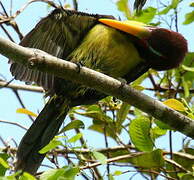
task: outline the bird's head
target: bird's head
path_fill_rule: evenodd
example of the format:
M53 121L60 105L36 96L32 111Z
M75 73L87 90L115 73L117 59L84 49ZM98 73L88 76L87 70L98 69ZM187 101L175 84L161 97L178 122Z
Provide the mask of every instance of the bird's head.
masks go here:
M139 40L139 43L141 48L137 49L140 51L140 55L148 62L153 69L160 70L165 70L174 68L178 66L183 60L187 51L187 42L183 36L179 33L167 29L161 28L148 26L142 23L141 23L134 21L120 21L109 19L99 19L99 21L107 25L134 36Z

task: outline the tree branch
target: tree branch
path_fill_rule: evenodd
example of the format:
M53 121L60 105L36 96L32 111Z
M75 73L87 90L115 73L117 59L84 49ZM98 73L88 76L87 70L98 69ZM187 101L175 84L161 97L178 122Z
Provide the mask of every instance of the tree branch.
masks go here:
M25 130L29 130L27 128L17 123L9 121L1 120L0 119L0 123L2 123L11 124L19 127Z
M152 88L145 87L146 90L153 91L164 92L168 91L173 92L184 93L184 89L180 88L178 89L172 88L158 87L154 88L156 87ZM191 93L194 93L194 89L192 88L193 89L189 89L190 94Z
M119 81L113 78L85 67L81 68L78 74L78 68L76 64L66 61L50 55L42 51L34 49L26 48L18 45L8 40L0 38L0 53L18 63L20 63L28 67L28 68L35 69L52 74L65 79L70 80L77 83L83 84L89 87L93 88L106 94L114 96L134 106L158 119L163 122L167 124L173 129L181 132L189 137L194 138L194 122L193 120L166 106L162 103L134 89L127 85L124 85Z
M0 81L0 87L3 88L9 88L15 90L23 90L28 91L37 92L41 93L44 92L43 88L41 87L29 85L14 84L8 84L8 83L4 81Z

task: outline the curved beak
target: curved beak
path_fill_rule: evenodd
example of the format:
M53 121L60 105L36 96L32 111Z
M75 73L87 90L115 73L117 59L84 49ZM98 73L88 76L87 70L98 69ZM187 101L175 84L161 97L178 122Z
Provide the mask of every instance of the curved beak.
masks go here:
M137 37L141 39L143 39L149 36L151 32L151 31L148 26L145 26L147 25L140 22L127 20L125 21L121 21L109 19L99 19L98 21L104 24L119 30L130 34Z

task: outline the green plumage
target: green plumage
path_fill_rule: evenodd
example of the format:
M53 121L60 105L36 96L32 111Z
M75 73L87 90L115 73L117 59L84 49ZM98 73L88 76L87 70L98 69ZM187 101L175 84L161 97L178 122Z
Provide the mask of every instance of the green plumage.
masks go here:
M129 83L140 75L145 72L148 68L140 57L138 52L133 44L132 37L122 32L97 22L99 18L112 18L111 16L93 15L60 9L57 9L48 16L42 19L30 33L26 35L20 44L23 46L40 49L62 59L82 64L82 65L101 72L116 78L120 78L127 75L126 79ZM51 98L45 106L33 124L27 132L21 141L18 149L16 169L21 169L30 173L34 174L37 170L45 156L45 154L39 154L38 151L50 142L50 140L55 136L67 114L70 107L83 104L91 104L107 96L106 95L89 88L59 78L52 75L34 70L28 69L22 65L14 63L11 66L11 71L15 78L21 80L28 82L34 82L44 88Z
M100 15L92 15L85 13L67 10L61 8L55 10L49 15L41 20L32 31L27 34L21 42L20 45L32 48L40 49L52 55L68 61L74 62L116 78L123 78L129 83L136 79L151 67L160 70L169 69L177 66L182 60L187 50L187 45L185 39L179 34L163 29L151 28L152 32L149 29L150 36L143 40L100 23L97 19L104 18L114 19L112 16ZM32 83L33 82L43 87L48 95L51 97L41 112L27 132L21 141L18 150L16 168L34 174L36 172L45 156L45 154L38 154L39 150L45 146L57 133L70 108L78 105L87 104L91 104L107 96L107 95L90 88L56 77L51 74L45 73L30 69L20 64L12 63L10 70L15 78L21 80Z
M21 170L26 171L33 174L36 172L40 165L46 154L39 154L38 151L48 144L52 138L56 135L68 112L70 108L69 105L69 100L61 97L59 96L53 96L48 102L45 106L41 112L22 139L19 146L17 153L17 159L16 170Z
M132 70L138 64L143 61L140 57L134 45L130 40L130 36L121 32L117 30L101 24L99 24L92 28L87 34L78 48L73 51L68 58L73 62L81 62L85 66L95 70L99 71L116 78L122 77Z

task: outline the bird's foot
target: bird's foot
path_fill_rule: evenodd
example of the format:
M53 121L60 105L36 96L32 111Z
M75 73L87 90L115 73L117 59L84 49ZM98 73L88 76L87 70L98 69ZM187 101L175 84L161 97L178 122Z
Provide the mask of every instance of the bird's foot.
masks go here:
M83 66L84 65L80 62L75 62L75 63L77 66L77 73L80 73L81 69Z
M121 78L117 78L117 81L118 79L121 83L120 87L118 88L122 89L126 84L127 86L127 81L125 79Z

